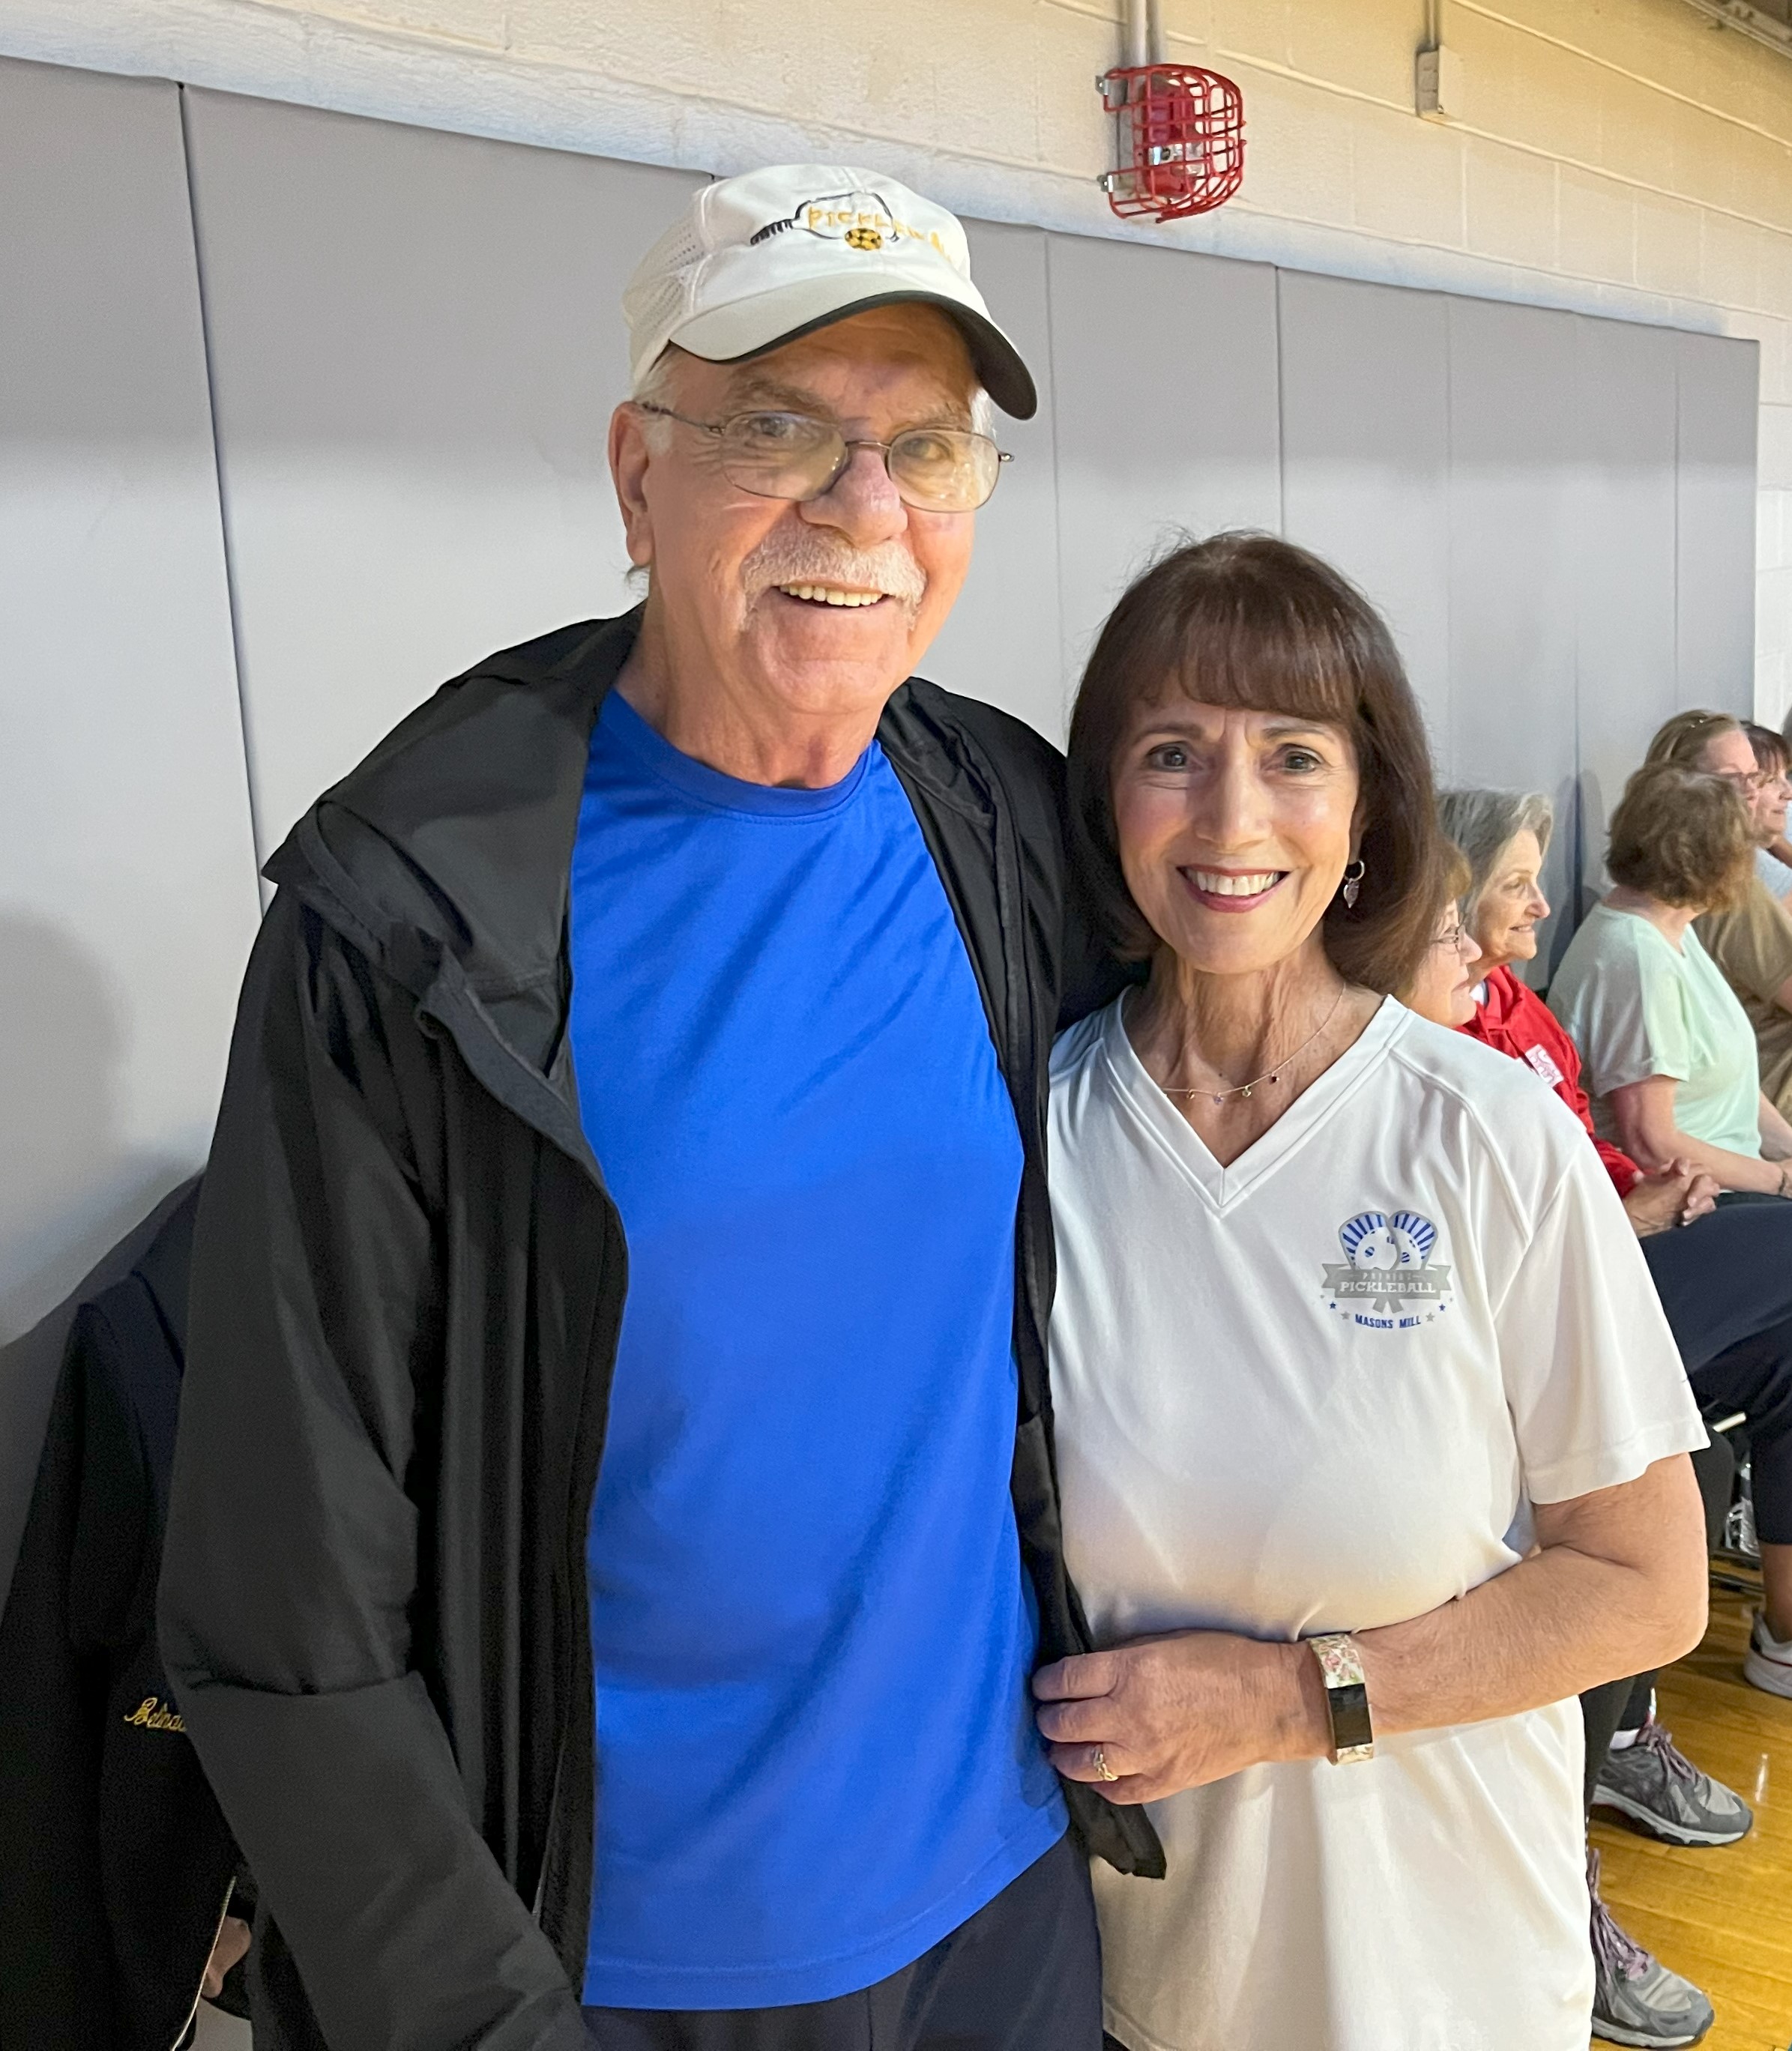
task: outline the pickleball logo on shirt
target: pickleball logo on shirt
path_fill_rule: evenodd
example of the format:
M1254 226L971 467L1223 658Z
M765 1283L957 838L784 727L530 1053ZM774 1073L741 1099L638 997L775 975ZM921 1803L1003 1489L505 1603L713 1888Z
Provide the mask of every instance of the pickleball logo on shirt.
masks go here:
M1432 1221L1415 1211L1400 1209L1390 1215L1375 1209L1357 1213L1340 1228L1339 1239L1345 1256L1344 1263L1323 1264L1324 1296L1328 1308L1364 1329L1412 1330L1430 1322L1446 1310L1451 1299L1450 1267L1431 1261L1438 1233Z

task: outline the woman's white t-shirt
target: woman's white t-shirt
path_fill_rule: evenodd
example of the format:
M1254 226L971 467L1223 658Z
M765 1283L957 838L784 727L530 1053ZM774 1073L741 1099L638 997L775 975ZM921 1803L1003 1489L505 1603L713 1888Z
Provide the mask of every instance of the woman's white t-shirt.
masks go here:
M1059 1271L1050 1349L1067 1561L1101 1646L1176 1629L1214 1628L1281 1640L1391 1623L1430 1612L1516 1564L1530 1544L1528 1509L1635 1479L1653 1461L1705 1443L1696 1404L1631 1229L1584 1129L1528 1068L1387 1001L1354 1045L1240 1158L1223 1169L1144 1068L1113 1006L1062 1037L1053 1063L1049 1152ZM1591 1995L1579 1706L1573 1700L1520 1716L1378 1740L1371 1761L1264 1765L1150 1805L1168 1856L1166 1880L1129 1879L1096 1863L1109 2030L1140 2051L1586 2051Z

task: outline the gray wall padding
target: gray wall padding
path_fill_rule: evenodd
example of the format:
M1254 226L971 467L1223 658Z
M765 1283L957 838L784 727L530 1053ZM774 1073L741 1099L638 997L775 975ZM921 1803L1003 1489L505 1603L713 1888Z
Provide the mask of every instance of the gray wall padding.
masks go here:
M620 287L696 182L692 175L146 82L0 62L0 264L10 311L0 338L0 1343L37 1326L111 1244L202 1159L256 902L249 799L264 858L303 807L443 678L497 645L629 601L603 451L607 416L624 388ZM1544 787L1565 809L1551 882L1596 880L1603 818L1653 725L1677 704L1751 705L1755 344L1297 273L1140 244L972 222L978 275L1039 377L1041 417L1001 430L1018 459L982 522L972 579L927 667L941 682L1005 705L1057 738L1091 636L1129 576L1180 530L1277 527L1337 561L1387 611L1407 658L1447 777ZM27 1481L54 1351L49 1326L0 1358L0 1539Z

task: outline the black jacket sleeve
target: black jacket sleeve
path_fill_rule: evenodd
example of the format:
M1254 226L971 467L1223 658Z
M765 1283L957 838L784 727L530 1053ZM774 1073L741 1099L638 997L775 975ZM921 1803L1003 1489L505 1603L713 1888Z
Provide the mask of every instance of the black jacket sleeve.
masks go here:
M417 1508L406 1492L418 1385L440 1354L442 1287L428 1190L441 1132L428 1129L435 1049L415 1022L412 999L285 891L272 907L250 963L196 1233L186 1375L161 1587L160 1632L166 1669L200 1757L297 1967L331 2051L581 2051L587 2042L577 1999L554 1950L491 1855L470 1813L448 1736L410 1653L421 1542Z

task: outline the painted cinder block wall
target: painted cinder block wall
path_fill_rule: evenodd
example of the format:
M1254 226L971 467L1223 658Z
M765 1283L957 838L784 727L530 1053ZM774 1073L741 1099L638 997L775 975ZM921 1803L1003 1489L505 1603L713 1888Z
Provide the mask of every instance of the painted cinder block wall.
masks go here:
M1251 146L1244 193L1222 213L1148 237L1301 268L1577 308L1755 338L1762 345L1756 709L1776 724L1792 698L1792 59L1667 0L1163 0L1169 56L1222 68L1244 87ZM0 52L136 72L440 127L722 173L777 157L868 160L967 212L1091 232L1122 233L1093 183L1112 145L1091 82L1118 54L1114 0L0 0ZM1460 110L1446 123L1413 112L1414 53L1434 33L1461 59Z

